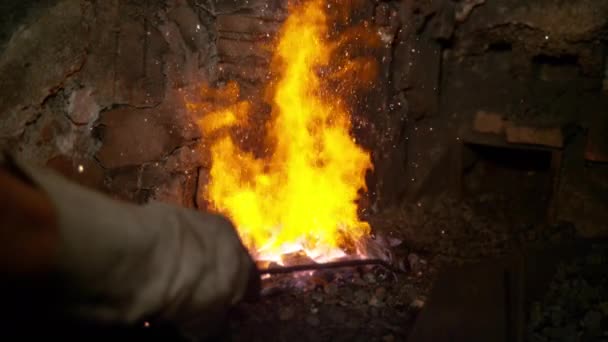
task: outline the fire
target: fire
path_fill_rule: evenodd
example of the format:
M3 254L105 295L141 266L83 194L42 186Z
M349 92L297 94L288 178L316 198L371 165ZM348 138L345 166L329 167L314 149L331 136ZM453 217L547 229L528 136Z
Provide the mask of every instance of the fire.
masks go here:
M331 69L332 56L340 44L328 41L328 18L323 0L312 0L290 8L290 15L283 25L278 38L271 64L271 71L275 78L266 88L272 111L264 130L264 147L267 152L262 156L244 148L235 137L234 130L260 129L251 123L252 103L239 100L239 87L233 82L221 89L202 88L202 102L188 102L188 109L202 116L198 122L208 147L211 164L208 183L203 192L212 209L231 218L235 224L243 241L257 259L281 262L281 255L303 250L311 259L321 261L343 256L345 250L356 251L356 243L369 235L371 226L359 218L357 202L362 191L366 191L365 174L373 168L369 153L357 145L351 134L351 117L344 100L328 90L327 80L354 69L352 60L345 62L345 67L325 79L319 70Z

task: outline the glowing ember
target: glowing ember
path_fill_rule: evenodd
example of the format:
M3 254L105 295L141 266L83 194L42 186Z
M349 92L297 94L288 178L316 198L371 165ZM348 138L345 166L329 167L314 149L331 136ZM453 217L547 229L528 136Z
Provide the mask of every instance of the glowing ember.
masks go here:
M243 240L257 259L280 262L282 255L303 250L309 258L319 261L331 260L345 255L345 249L355 253L357 243L369 235L371 227L358 217L357 202L360 192L366 190L365 173L372 168L369 154L357 145L350 133L351 128L350 115L341 99L325 91L328 86L319 75L319 69L332 68L330 60L338 45L328 42L328 21L323 1L312 0L291 9L291 13L281 30L270 69L277 79L267 87L273 112L265 127L264 147L267 152L262 157L244 149L235 138L234 130L256 129L250 122L251 104L240 100L238 85L231 83L219 90L204 88L202 92L203 103L188 102L188 107L193 113L202 114L199 124L208 145L211 164L209 179L204 195L213 209L231 218L237 227ZM328 78L355 70L354 62L350 61Z

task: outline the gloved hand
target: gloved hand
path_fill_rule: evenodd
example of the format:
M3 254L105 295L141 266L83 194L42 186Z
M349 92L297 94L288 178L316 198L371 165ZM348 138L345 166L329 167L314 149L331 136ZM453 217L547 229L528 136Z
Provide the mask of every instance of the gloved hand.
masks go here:
M33 184L46 193L56 211L60 238L56 263L57 271L63 275L64 285L70 295L65 301L70 314L83 318L105 323L134 324L152 317L175 325L192 340L204 337L216 327L231 307L243 300L254 300L260 293L260 279L255 263L241 242L232 223L220 215L205 213L155 202L140 206L115 200L72 183L54 173L19 161L18 166L32 180Z
M257 267L254 261L252 259L250 267L251 271L247 284L247 289L243 298L244 301L249 302L253 302L257 301L260 297L261 289L261 276Z

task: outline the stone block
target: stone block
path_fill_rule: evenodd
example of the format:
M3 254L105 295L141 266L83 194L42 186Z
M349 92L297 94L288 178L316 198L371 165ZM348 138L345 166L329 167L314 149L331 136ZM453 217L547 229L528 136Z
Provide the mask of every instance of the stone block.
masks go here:
M563 148L563 136L560 128L547 128L535 127L521 126L511 123L507 123L505 131L506 133L506 139L508 143L522 144L539 145L559 148Z
M93 90L86 88L74 91L70 96L67 109L70 120L77 125L86 125L93 122L97 119L101 109L93 95Z
M184 144L183 129L174 121L169 113L164 110L157 109L153 110L137 109L125 107L102 113L99 123L101 131L102 146L97 154L97 158L105 168L115 168L141 164L158 160L166 156L177 147Z
M221 15L216 18L216 27L220 34L223 32L232 32L256 34L274 33L278 31L281 24L278 22L270 21L247 15L235 14L231 14L227 15Z
M211 43L209 33L206 27L203 26L198 16L190 6L180 6L173 9L166 15L178 25L181 35L186 45L194 52L198 51L204 54L209 50Z
M118 0L110 0L106 1L95 2L93 10L95 16L91 19L95 24L90 27L90 39L96 44L91 44L86 63L78 76L82 84L94 90L93 95L99 105L103 108L110 106L114 103L114 87L117 38L118 30L119 11Z
M199 144L194 145L184 146L174 151L167 159L165 163L165 167L172 172L184 172L189 170L196 169L201 166L205 163L203 146Z
M145 17L134 17L125 13L121 13L118 31L118 40L115 58L114 104L125 104L137 107L154 107L162 101L165 88L165 80L163 69L164 55L169 49L159 30L151 26Z
M88 41L88 36L83 21L80 4L76 1L63 1L53 7L43 16L33 24L16 32L5 48L0 59L0 94L0 137L16 137L22 133L27 123L33 120L45 99L57 92L67 79L80 70L85 62L85 52Z
M164 73L165 57L169 50L168 45L157 28L148 28L146 35L145 55L144 66L144 76L139 83L140 91L137 96L133 98L134 105L142 107L153 107L158 105L164 100L165 89L167 81Z
M505 121L501 114L493 113L489 113L484 111L480 111L476 113L473 123L473 130L477 132L484 133L490 133L500 135L504 134L505 126Z
M227 57L234 59L251 56L262 60L269 61L272 55L271 46L266 47L258 42L220 38L217 42L217 48L220 58Z
M408 141L407 148L406 173L399 181L405 183L406 193L408 199L417 201L423 198L437 195L452 187L453 172L450 168L450 158L453 154L452 148L456 141L452 139L452 127L437 118L433 118L408 125L406 133L404 138Z
M155 200L161 202L168 203L188 208L195 208L194 198L196 189L196 184L197 174L180 174L178 175L174 175L165 183L159 186L152 197Z
M126 104L137 105L134 100L135 97L140 97L135 93L141 91L137 86L140 80L144 75L145 46L146 34L143 19L139 20L129 20L125 18L121 21L118 36L118 47L116 53L116 71L114 89L115 93L114 102L120 104Z
M269 17L276 16L286 9L287 0L232 0L228 1L224 0L208 0L207 7L214 13L219 16L220 15L229 14L237 12L243 12L252 13Z
M441 63L441 48L439 44L430 37L430 33L426 33L422 35L408 34L404 30L400 30L397 36L393 53L393 64L392 83L396 90L407 90L407 97L410 102L410 112L413 118L420 118L426 116L431 116L437 113L439 105L439 79Z

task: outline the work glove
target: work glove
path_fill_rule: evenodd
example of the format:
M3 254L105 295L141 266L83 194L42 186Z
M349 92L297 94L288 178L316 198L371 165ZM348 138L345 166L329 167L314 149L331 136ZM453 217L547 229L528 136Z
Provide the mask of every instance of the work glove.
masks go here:
M138 324L150 319L174 324L191 340L201 339L213 332L230 308L245 299L252 300L259 295L260 279L254 262L239 238L233 224L222 216L154 202L141 206L115 200L71 182L52 172L16 159L17 167L29 177L35 185L47 194L57 213L61 239L56 262L58 272L68 295L65 299L65 309L75 317L109 324Z

